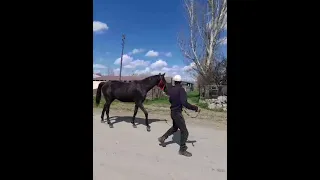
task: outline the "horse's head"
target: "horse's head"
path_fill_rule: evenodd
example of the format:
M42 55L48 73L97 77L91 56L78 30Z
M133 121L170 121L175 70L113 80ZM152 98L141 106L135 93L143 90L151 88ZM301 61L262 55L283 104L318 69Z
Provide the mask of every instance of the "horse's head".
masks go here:
M166 81L165 77L165 73L163 74L159 73L159 75L157 75L158 79L157 82L157 86L162 90L164 90L167 84Z
M146 78L141 81L143 83L146 85L147 89L150 89L154 87L154 86L158 86L160 89L164 90L164 89L166 86L166 81L164 75L165 77L165 73L163 74L159 73L158 75L154 75Z

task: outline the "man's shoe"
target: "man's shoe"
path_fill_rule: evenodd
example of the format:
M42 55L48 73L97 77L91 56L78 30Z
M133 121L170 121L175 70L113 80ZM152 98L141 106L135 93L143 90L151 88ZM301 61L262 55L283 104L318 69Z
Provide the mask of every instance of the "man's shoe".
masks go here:
M192 155L193 154L185 150L183 151L182 152L180 149L179 154L187 157L191 157Z
M159 146L160 145L164 147L166 146L165 143L165 138L163 137L159 137L158 140L160 142Z

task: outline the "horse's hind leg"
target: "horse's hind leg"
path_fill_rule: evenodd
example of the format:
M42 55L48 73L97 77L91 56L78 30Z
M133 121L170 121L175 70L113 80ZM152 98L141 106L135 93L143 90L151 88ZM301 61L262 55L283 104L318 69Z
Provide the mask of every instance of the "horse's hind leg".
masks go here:
M131 122L134 128L136 128L137 127L135 123L135 119L138 109L139 106L136 104L135 107L133 117Z
M111 103L109 102L106 103L106 108L107 122L108 123L110 128L113 128L113 124L111 124L109 115L110 107Z
M142 103L140 104L139 105L140 109L144 112L145 116L145 123L147 127L147 131L150 132L151 130L151 128L148 121L148 113L144 107Z
M106 108L107 122L108 123L110 128L113 128L113 124L111 124L109 115L111 103L115 100L110 98L109 98L107 99L106 100Z
M101 123L104 123L104 114L106 110L106 104L108 103L105 103L102 111L101 118Z

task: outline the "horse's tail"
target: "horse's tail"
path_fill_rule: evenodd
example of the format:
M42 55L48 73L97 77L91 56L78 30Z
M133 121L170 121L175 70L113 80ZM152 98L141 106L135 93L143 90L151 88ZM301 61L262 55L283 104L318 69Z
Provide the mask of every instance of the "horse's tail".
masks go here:
M96 94L96 105L99 105L100 104L101 96L101 92L102 86L107 82L103 82L99 83Z

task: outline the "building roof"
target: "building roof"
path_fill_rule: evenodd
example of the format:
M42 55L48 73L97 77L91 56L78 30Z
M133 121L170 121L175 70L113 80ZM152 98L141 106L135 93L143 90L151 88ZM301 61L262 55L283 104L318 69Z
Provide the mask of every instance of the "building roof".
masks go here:
M93 74L93 78L102 77L96 74Z

